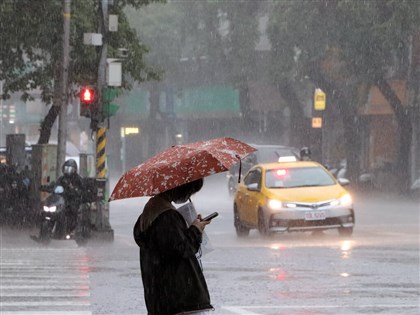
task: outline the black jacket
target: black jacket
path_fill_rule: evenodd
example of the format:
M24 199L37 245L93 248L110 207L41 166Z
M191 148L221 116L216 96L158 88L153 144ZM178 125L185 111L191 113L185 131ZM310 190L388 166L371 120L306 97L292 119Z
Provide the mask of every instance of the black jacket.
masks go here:
M188 227L182 215L177 210L169 209L157 216L145 231L141 231L140 224L141 215L134 227L134 238L140 249L140 265L147 311L149 315L170 315L190 311L212 309L210 298L205 279L199 263L195 255L199 248L202 237L201 232L194 226Z
M75 208L74 211L76 211L79 207L82 202L83 198L84 188L82 178L79 174L73 174L69 176L62 175L58 178L56 184L63 186L64 190L64 194L63 196L66 201L66 205L71 208Z

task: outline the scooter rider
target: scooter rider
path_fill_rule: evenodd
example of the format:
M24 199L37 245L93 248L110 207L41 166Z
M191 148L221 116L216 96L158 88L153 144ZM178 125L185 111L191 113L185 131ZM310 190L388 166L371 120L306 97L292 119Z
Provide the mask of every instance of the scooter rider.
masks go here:
M77 216L79 208L83 201L83 193L84 193L82 177L77 173L77 164L74 159L70 159L64 162L62 169L62 173L64 174L57 179L56 184L63 186L64 190L63 196L65 200L66 206L67 227L69 231L73 231L77 224Z
M302 147L300 150L300 159L303 161L310 161L311 159L311 150L307 147Z

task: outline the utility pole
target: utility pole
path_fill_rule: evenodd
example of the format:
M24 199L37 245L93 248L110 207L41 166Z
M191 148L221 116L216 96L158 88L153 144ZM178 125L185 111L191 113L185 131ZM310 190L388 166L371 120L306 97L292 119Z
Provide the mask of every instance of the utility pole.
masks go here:
M410 116L412 125L412 136L410 158L411 163L410 168L410 184L420 177L420 160L418 157L418 153L420 152L420 148L418 144L420 132L418 125L418 121L420 117L420 76L420 30L410 37L408 61L409 66L408 77L409 104L411 112Z
M97 211L97 221L96 223L99 230L104 233L103 237L112 240L113 238L113 231L110 225L109 218L109 207L108 198L109 186L106 167L106 126L104 116L104 106L105 102L104 91L107 85L106 78L107 54L107 36L109 20L108 11L108 0L100 0L99 11L99 32L102 36L103 40L101 48L98 69L97 92L98 93L99 111L98 119L93 125L97 124L95 127L96 134L95 138L96 142L96 181L97 181L100 198L96 203Z
M105 159L106 131L105 121L103 116L104 106L104 89L106 86L106 74L107 50L107 37L108 15L108 0L99 0L100 4L99 9L99 32L102 36L103 41L101 46L97 77L97 88L99 107L98 105L99 111L97 119L98 119L96 129L96 178L106 178Z
M0 81L0 147L4 146L3 145L3 127L4 129L3 122L3 81Z
M106 166L106 127L105 118L109 116L109 92L107 78L111 74L107 74L108 32L108 28L113 29L109 31L116 31L118 27L110 27L109 22L108 6L113 3L113 0L97 0L98 6L98 28L97 33L85 33L83 41L85 45L91 45L100 47L96 83L90 81L88 86L83 86L80 91L81 101L81 110L80 115L91 118L91 124L90 128L95 136L96 153L95 166L95 179L97 191L96 201L92 213L96 214L92 219L94 222L97 238L107 241L112 241L114 236L109 220L109 202L108 204L109 187L108 176Z
M68 92L68 76L69 54L70 28L71 4L71 0L63 0L63 53L63 59L61 77L60 81L61 91L61 100L59 116L58 133L57 163L56 166L56 179L61 175L61 167L65 160L66 153L67 131L67 114Z

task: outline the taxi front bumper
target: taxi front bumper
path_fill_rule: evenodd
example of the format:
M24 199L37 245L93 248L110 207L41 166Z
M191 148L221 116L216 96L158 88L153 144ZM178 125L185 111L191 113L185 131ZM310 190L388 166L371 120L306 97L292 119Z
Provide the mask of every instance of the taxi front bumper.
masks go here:
M278 210L274 211L270 209L265 209L268 213L268 228L270 232L302 231L321 230L329 229L346 228L354 227L355 223L354 208L337 206L333 207L328 207L312 208L308 206L294 208Z

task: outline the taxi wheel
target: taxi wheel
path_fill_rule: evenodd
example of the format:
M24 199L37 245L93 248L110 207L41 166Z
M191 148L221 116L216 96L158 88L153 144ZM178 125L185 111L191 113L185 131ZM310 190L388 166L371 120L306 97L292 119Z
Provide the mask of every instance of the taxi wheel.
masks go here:
M265 220L263 211L260 209L258 212L258 229L259 233L263 236L270 236L270 234L268 230L268 228L266 224L266 220Z
M239 217L239 214L236 205L234 207L234 224L237 236L240 237L244 237L248 236L250 231L249 228L248 228L244 226L243 225Z
M353 233L353 227L340 227L342 228L338 228L339 235L342 236L347 237L352 235Z

